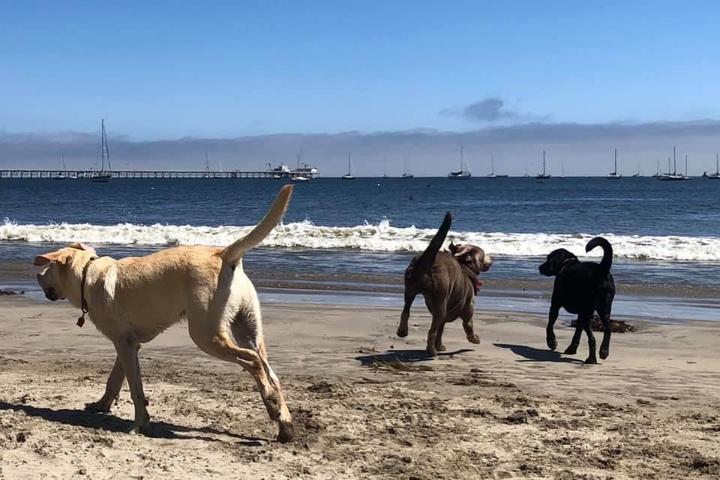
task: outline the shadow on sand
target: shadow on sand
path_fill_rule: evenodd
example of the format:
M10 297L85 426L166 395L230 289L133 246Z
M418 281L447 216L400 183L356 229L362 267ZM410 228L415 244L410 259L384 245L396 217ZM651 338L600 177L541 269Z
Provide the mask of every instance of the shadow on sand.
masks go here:
M539 349L532 347L523 345L494 343L495 347L510 349L515 354L523 358L520 362L548 362L571 363L576 363L583 364L583 361L578 359L565 356L558 352L545 349Z
M10 410L25 413L27 416L41 418L48 421L73 426L99 429L114 432L128 433L133 428L133 422L108 414L89 412L83 410L61 409L54 409L23 404L16 404L0 401L0 411ZM242 436L230 432L209 427L192 428L173 424L162 422L150 422L150 432L146 436L157 438L182 439L192 439L208 441L223 441L220 439L200 434L221 435L231 437L239 440L239 444L245 446L260 446L264 443L262 439Z
M433 360L434 357L430 355L424 350L392 350L382 353L363 355L354 358L360 362L362 366L369 366L379 362L384 363L391 363L395 362L408 363L415 363ZM460 349L450 352L438 352L438 357L451 356L473 351L471 349Z

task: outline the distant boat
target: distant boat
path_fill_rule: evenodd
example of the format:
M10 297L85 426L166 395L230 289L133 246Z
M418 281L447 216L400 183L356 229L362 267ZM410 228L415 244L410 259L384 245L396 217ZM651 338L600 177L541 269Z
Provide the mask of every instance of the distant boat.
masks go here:
M491 170L490 174L487 175L487 178L508 178L508 174L495 174L494 165L494 157L491 156Z
M298 175L291 177L291 179L292 182L297 182L301 183L302 182L306 182L311 180L311 178L300 175Z
M112 177L111 169L110 156L106 133L104 123L104 118L101 121L101 167L100 171L94 171L89 174L88 178L95 183L108 183ZM108 171L105 170L105 162L107 158Z
M203 179L207 179L211 178L210 172L210 168L209 159L207 152L205 152L206 168L206 172L202 177Z
M65 153L61 152L61 166L62 170L56 174L52 176L52 179L57 180L77 179L77 174L70 174L67 170L66 165L64 159L64 154Z
M348 155L348 173L342 176L340 180L355 180L356 178L353 174L352 164L351 160L351 156L349 152Z
M680 173L677 173L676 156L676 149L673 145L673 172L665 173L656 178L662 181L674 181L689 180L689 177ZM687 154L685 157L685 170L687 174Z
M617 150L615 147L614 152L614 171L609 174L606 178L610 180L618 180L622 178L622 175L619 174L617 170Z
M706 172L703 174L703 178L710 179L720 179L720 154L716 154L716 172L714 173L710 173Z
M546 173L546 153L547 152L543 151L543 164L542 173L540 173L534 178L541 180L548 179L552 176L551 175L550 173Z
M460 171L453 171L448 174L448 179L463 180L467 180L471 178L471 173L468 169L466 164L464 160L464 148L465 147L461 146L460 151Z
M405 159L404 166L404 171L402 175L401 176L402 179L410 179L414 178L414 174L410 173L408 167L407 162L408 164L407 159Z

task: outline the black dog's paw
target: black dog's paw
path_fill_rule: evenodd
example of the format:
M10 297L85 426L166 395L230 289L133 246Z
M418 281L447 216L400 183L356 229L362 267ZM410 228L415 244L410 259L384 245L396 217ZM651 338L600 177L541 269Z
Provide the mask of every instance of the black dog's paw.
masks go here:
M109 413L111 409L109 404L105 402L97 401L98 402L86 403L83 410L94 413Z
M398 337L406 337L408 334L408 328L406 327L401 327L403 326L399 327L398 328L396 333Z
M546 340L548 348L553 351L556 350L558 344L556 339L553 335L553 337L547 337Z
M573 355L577 353L577 346L571 345L566 348L566 350L562 353L569 355Z
M594 357L589 357L583 362L586 364L597 364L598 362L596 358Z
M599 354L600 358L604 360L608 358L609 356L609 349L600 349Z

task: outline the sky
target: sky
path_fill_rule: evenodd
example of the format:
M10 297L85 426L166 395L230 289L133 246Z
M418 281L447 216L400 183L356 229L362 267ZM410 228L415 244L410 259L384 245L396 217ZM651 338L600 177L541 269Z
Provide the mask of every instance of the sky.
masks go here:
M204 168L204 152L210 150L213 168L260 169L265 162L294 162L299 149L328 176L345 173L347 152L352 150L358 175L396 174L408 167L420 175L443 175L456 166L460 145L465 145L470 168L483 175L493 155L500 170L513 174L537 170L541 150L547 150L554 169L560 164L570 174L605 174L611 165L612 149L618 146L626 173L655 171L657 160L665 161L675 142L698 172L714 167L715 152L719 149L720 79L720 3L708 1L502 1L407 2L403 1L52 2L0 0L0 169L20 166L55 167L60 151L79 168L94 163L100 117L106 119L117 168Z

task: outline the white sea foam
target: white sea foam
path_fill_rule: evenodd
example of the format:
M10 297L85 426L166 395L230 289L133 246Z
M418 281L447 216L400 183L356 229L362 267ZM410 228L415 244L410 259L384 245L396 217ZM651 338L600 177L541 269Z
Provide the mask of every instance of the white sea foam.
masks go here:
M92 244L148 245L227 245L248 233L253 226L222 226L218 227L166 225L140 225L125 223L109 226L64 223L43 225L19 224L6 220L0 227L0 241L63 243L80 241ZM390 226L390 221L347 227L319 226L307 221L279 225L263 243L265 247L327 249L351 249L386 252L405 251L422 251L435 233L436 229L403 228ZM720 237L642 236L603 234L612 244L617 257L641 259L697 261L720 261ZM526 256L543 256L553 249L563 247L579 255L584 255L584 246L594 235L580 234L466 232L451 231L447 239L460 243L470 243L480 246L490 253L497 255ZM598 257L602 253L599 248L591 253Z

